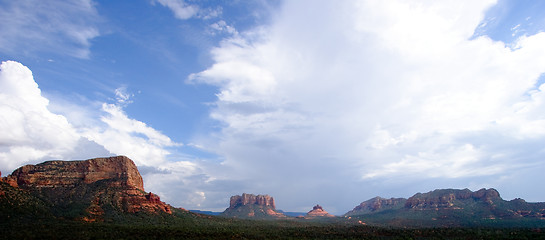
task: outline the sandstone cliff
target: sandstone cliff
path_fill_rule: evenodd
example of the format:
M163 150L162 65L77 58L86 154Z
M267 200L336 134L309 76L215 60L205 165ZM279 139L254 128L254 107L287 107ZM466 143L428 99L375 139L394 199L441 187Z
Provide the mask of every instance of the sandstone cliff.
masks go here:
M230 197L230 206L224 212L219 215L227 217L248 218L281 218L286 217L285 215L276 211L275 203L273 198L268 195L257 195L243 193L242 195L238 195Z
M315 206L314 206L312 210L307 213L306 216L308 218L325 217L334 217L334 216L330 214L321 207L323 206L317 205Z
M84 161L49 161L35 165L27 165L15 170L6 180L16 186L26 189L49 187L74 187L80 184L89 184L104 180L114 180L109 182L110 187L122 187L127 189L131 189L144 191L143 182L142 178L132 160L124 156L106 158L97 158Z
M104 158L98 158L82 161L50 161L35 165L26 165L16 170L9 176L2 178L3 182L27 192L43 200L54 209L70 209L69 214L59 210L56 214L63 217L76 218L87 221L103 220L104 215L119 213L134 213L139 212L172 214L171 207L160 200L158 196L152 193L146 193L144 190L142 177L133 161L123 156Z

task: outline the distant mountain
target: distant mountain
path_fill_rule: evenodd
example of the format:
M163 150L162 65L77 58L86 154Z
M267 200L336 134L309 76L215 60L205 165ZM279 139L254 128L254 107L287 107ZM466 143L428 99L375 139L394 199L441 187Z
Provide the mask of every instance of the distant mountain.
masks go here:
M0 192L0 208L9 210L11 206L17 206L20 201L26 208L38 210L48 215L58 218L86 221L102 221L106 218L115 217L125 213L136 213L143 212L151 214L172 214L173 207L161 201L159 196L144 191L142 178L132 160L124 156L99 158L82 161L50 161L35 165L27 165L15 170L12 174L1 179Z
M375 197L362 203L354 208L354 209L346 213L345 216L360 215L379 212L382 211L403 208L407 199L403 198L393 198L387 199L379 197Z
M197 210L188 210L191 212L201 214L216 216L222 213L220 212L207 211Z
M400 198L385 199L377 197L364 202L345 214L346 217L355 217L364 222L381 225L411 227L450 226L470 226L483 225L506 226L545 226L545 203L528 203L521 199L507 201L503 200L495 189L483 189L473 192L468 189L439 189L425 193L417 193L408 199Z
M283 213L276 211L274 199L268 195L257 195L243 193L242 195L238 195L230 197L230 205L220 216L226 217L241 218L270 219L281 218L287 217Z
M286 212L282 210L277 209L276 211L285 215L289 217L298 217L305 216L306 214L306 212Z

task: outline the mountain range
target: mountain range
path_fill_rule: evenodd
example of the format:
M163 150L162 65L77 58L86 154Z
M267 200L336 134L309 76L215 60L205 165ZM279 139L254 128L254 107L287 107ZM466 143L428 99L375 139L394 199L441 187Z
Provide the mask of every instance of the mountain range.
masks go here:
M159 217L166 219L174 219L182 217L209 219L222 218L258 219L313 220L321 220L344 222L352 222L369 225L403 227L497 226L522 226L545 227L545 203L529 203L521 199L503 200L495 189L481 189L474 192L468 189L440 189L424 193L418 193L409 198L387 198L376 197L363 202L342 216L334 217L318 205L304 215L299 213L288 214L276 209L274 198L268 195L243 194L230 197L229 207L217 217L201 214L206 212L193 213L181 208L175 208L161 201L159 196L144 190L142 177L133 161L123 156L105 158L98 158L82 161L50 161L34 165L27 165L19 168L9 175L0 179L0 218L10 221L14 219L59 219L82 222L114 222L136 217L142 219Z
M407 199L401 198L392 198L388 199L377 197L363 202L344 215L346 217L359 219L365 222L377 225L419 227L440 226L447 227L451 226L502 225L521 225L528 224L534 226L541 226L545 224L545 203L529 203L519 198L509 201L503 200L496 189L483 189L473 192L468 189L439 189L425 193L418 193Z

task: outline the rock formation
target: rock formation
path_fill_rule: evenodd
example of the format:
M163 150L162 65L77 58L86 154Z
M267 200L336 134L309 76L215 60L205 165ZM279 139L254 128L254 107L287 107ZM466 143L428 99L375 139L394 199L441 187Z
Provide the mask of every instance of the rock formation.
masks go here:
M276 211L275 203L273 198L268 195L257 195L243 193L242 196L238 195L230 197L230 206L224 212L219 215L227 217L248 218L280 218L287 217L281 213Z
M376 197L361 203L352 210L345 214L346 216L364 214L368 213L377 212L390 209L398 209L403 207L407 199L403 198L392 198L388 199L379 197Z
M406 201L405 206L406 208L419 209L436 209L443 208L441 209L452 208L459 208L456 203L456 200L464 200L473 199L474 201L486 203L491 205L497 202L502 201L498 192L494 189L483 189L473 192L468 189L459 190L455 189L445 189L435 190L424 194L420 193L415 194Z
M275 205L274 198L273 198L268 195L257 195L243 193L241 197L240 195L232 196L230 199L230 207L228 208L234 208L238 207L242 205L250 205L248 204L254 205L252 204L263 206L270 206L274 209L275 209Z
M103 180L111 180L108 186L144 191L143 182L142 178L132 160L124 156L118 156L107 158L97 158L84 161L49 161L35 165L27 165L15 170L10 176L6 177L8 182L16 183L16 186L25 189L49 187L74 187L80 184L91 184Z
M306 216L308 218L325 217L334 217L334 216L330 214L321 207L323 206L317 205L315 206L314 206L312 210L307 213Z
M104 158L98 158L82 161L50 161L35 165L27 165L15 170L11 175L4 177L2 181L14 187L25 191L44 200L52 207L70 209L74 212L82 212L75 217L87 221L93 221L100 220L110 211L125 213L145 212L152 213L164 213L171 214L171 207L160 200L158 196L152 193L145 193L143 185L143 180L133 161L124 156Z

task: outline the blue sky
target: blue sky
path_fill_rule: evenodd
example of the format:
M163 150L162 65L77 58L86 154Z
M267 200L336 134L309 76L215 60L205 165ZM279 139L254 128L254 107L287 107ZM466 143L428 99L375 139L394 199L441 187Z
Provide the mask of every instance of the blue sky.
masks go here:
M535 190L535 184L544 180L545 160L545 32L545 3L541 1L258 1L200 1L178 0L114 1L0 1L0 130L0 168L3 177L20 166L53 159L70 160L124 154L135 161L144 177L146 190L156 193L167 203L183 208L221 211L227 207L229 196L242 193L269 194L275 197L278 208L288 211L307 211L317 203L333 214L342 214L371 197L405 197L439 188L497 188L505 199L520 197L532 201L545 201L544 192Z

